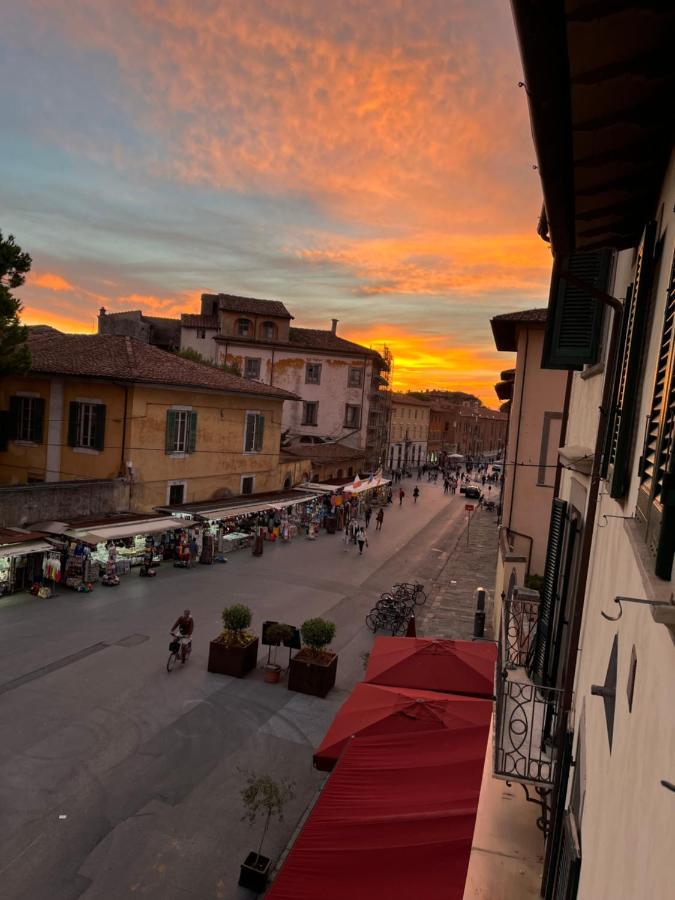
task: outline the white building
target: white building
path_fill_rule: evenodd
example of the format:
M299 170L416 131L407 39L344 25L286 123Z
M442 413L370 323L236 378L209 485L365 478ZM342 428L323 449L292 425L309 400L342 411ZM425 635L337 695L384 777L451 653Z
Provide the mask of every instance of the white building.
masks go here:
M600 4L592 0L561 3L558 16L544 0L512 0L545 205L538 233L551 244L554 261L543 356L544 367L573 371L571 391L563 412L564 442L557 494L552 503L544 579L539 597L518 593L503 609L497 689L494 770L497 777L524 784L540 805L546 840L542 895L550 900L630 900L673 897L673 825L675 818L675 617L673 573L675 546L675 159L672 142L673 50L675 19L672 7L662 4Z
M393 392L391 399L391 415L388 450L386 455L387 465L390 470L421 465L426 463L431 404L406 394Z
M302 397L302 403L285 404L282 427L287 443L340 442L350 447L364 450L372 468L382 461L386 423L382 424L382 400L387 388L387 363L378 352L337 336L337 320L333 320L331 329L324 330L293 327L291 315L282 302L220 294L216 295L204 294L201 315L181 315L181 349L194 349L213 362L237 366L244 377L293 391Z

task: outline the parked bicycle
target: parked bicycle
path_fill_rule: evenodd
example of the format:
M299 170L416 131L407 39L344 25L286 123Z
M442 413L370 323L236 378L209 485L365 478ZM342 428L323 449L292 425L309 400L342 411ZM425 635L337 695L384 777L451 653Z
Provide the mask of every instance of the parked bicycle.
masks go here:
M424 591L424 585L420 583L398 583L394 585L394 597L398 599L410 599L415 605L422 606L426 601L426 595Z
M187 663L192 648L191 637L180 635L173 632L171 634L172 639L169 648L170 653L166 667L168 672L171 672L178 660L182 657L183 647L185 647L184 654L184 659Z

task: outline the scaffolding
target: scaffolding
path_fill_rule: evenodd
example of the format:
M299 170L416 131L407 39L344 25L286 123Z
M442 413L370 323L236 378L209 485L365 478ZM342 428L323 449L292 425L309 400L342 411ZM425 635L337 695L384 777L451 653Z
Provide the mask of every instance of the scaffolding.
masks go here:
M367 448L367 464L373 471L386 466L386 455L389 442L391 417L392 385L394 362L393 355L390 348L386 344L376 347L370 346L379 354L382 364L375 361L371 386L368 421Z

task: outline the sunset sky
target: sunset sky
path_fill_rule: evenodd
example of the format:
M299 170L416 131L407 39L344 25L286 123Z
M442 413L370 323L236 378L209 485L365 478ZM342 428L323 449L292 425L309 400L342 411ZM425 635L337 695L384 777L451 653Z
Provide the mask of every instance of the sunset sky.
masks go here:
M338 317L340 335L368 344L387 342L394 352L397 388L432 386L473 391L496 408L492 384L512 360L495 350L489 325L491 315L545 304L551 256L535 231L541 201L510 8L507 0L245 0L25 0L3 6L1 36L0 227L33 255L33 270L21 294L27 323L46 322L64 330L94 330L97 309L140 309L159 316L198 310L200 293L219 291L284 300L300 326L327 327Z

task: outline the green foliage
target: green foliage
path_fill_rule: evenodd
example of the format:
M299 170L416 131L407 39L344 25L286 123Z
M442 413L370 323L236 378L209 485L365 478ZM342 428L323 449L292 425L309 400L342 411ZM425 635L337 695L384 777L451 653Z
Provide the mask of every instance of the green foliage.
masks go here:
M525 576L525 586L529 589L540 591L542 587L543 583L543 576L533 574Z
M281 623L277 623L270 626L267 630L267 639L273 644L279 645L285 641L289 641L293 636L293 627L287 624Z
M185 348L181 350L175 351L175 355L187 360L193 362L219 369L228 373L241 377L241 369L234 363L227 363L217 364L206 358L198 351L191 348Z
M272 816L276 816L279 821L283 821L283 810L286 802L293 799L295 795L295 783L285 778L276 781L268 775L256 775L252 773L245 773L246 785L241 791L241 799L246 811L243 820L248 820L249 824L254 824L259 814L264 816L265 824L257 855L260 855L264 839Z
M336 627L334 623L325 620L321 618L313 618L305 621L301 627L301 632L303 643L314 651L318 652L322 650L331 643L335 635Z
M26 327L21 325L19 316L22 309L21 302L10 292L24 284L26 274L30 271L32 260L29 254L22 251L11 234L5 240L0 230L0 376L28 371L31 361L30 353L26 342L28 334Z
M221 364L220 368L227 373L240 377L242 377L242 373L240 367L235 363L228 363L226 362Z
M223 625L226 630L231 631L239 635L250 626L252 618L252 613L249 607L243 604L235 604L223 609L222 616Z

